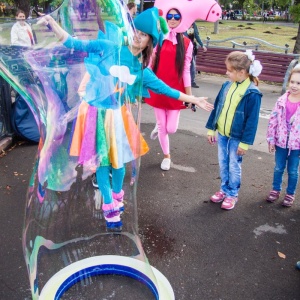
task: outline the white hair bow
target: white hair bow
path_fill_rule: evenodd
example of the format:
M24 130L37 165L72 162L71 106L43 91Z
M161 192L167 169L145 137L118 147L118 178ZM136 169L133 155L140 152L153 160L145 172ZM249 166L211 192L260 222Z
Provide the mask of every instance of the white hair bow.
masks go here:
M262 68L262 66L259 60L255 60L255 55L253 55L252 50L247 49L246 52L246 54L248 58L251 62L251 64L249 70L249 74L255 77L257 77L261 74Z
M246 54L249 60L252 62L254 61L255 57L252 52L252 50L248 49L246 50Z

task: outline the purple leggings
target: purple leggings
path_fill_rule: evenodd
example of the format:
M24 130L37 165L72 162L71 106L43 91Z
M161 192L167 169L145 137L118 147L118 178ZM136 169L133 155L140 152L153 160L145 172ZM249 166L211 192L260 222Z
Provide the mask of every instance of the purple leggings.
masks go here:
M176 132L178 127L180 114L180 110L170 110L166 109L154 108L154 110L156 118L156 123L158 126L158 136L161 147L164 154L165 155L171 154L170 153L169 138L169 134L172 134Z

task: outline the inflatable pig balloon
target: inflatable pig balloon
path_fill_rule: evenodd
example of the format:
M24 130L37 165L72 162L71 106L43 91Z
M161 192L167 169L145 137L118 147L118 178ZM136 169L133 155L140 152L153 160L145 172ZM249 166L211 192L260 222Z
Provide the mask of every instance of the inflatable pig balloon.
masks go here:
M166 14L173 8L176 8L180 13L182 17L181 22L178 27L173 30L180 33L186 31L191 25L194 22L198 19L204 20L210 22L214 22L218 20L222 14L222 10L218 3L214 0L174 0L170 1L162 0L156 0L154 5L162 11L162 16L166 18Z

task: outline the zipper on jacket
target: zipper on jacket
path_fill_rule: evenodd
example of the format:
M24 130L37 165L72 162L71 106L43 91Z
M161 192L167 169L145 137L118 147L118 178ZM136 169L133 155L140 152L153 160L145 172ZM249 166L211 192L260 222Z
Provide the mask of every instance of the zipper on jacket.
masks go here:
M228 112L231 105L233 95L237 89L238 88L238 84L240 83L236 82L236 84L237 84L235 89L232 93L230 98L230 102L228 108L226 112L224 126L224 134L226 137L226 125ZM229 132L230 134L231 129Z

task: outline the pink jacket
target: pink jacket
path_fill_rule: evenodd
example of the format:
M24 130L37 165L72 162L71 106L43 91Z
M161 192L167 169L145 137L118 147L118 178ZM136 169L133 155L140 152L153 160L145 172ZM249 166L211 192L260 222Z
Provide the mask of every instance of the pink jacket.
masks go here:
M300 149L300 106L297 110L293 117L292 116L293 121L290 133L288 138L288 134L286 120L286 103L289 93L288 91L278 99L272 112L270 116L267 133L267 140L269 144L272 144L282 148L289 148L289 150L296 150Z

